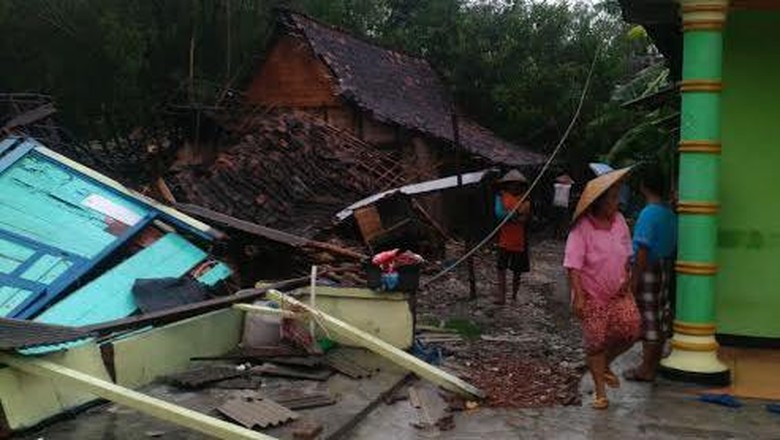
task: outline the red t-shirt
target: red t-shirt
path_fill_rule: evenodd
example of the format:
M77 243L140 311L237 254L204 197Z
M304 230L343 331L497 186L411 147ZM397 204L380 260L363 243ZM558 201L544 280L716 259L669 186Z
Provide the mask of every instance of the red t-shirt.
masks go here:
M499 231L498 243L499 247L511 252L521 252L525 250L526 246L526 225L524 221L513 218L503 225ZM520 196L515 196L508 192L502 191L500 195L504 210L507 213L511 212L520 200ZM530 205L530 203L527 199L523 204ZM518 212L522 212L522 207Z

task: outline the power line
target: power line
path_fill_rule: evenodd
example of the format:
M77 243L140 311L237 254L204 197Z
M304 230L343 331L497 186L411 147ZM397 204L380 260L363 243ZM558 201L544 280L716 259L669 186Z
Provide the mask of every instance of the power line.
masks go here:
M549 168L556 157L561 150L571 131L579 118L584 102L590 87L593 74L600 53L601 47L599 47L594 55L585 84L582 91L577 108L567 128L559 142L532 183L515 206L484 239L466 253L454 263L443 270L434 276L421 286L425 288L445 275L454 269L469 258L486 244L491 241L496 234L517 212Z

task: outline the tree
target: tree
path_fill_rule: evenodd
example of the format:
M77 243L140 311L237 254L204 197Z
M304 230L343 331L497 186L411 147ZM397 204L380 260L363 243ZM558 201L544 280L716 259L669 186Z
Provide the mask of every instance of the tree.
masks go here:
M629 27L622 22L612 2L595 5L523 0L479 2L463 0L115 0L8 0L0 3L0 46L5 67L0 76L0 88L11 91L35 91L53 94L63 112L64 122L82 137L104 137L156 123L168 103L192 101L212 104L218 91L229 85L240 89L251 74L274 28L276 6L295 8L381 44L424 57L441 73L461 109L511 141L545 152L558 141L575 108L593 58L599 52L586 106L567 146L567 159L580 164L606 152L637 119L616 104L613 92L615 84L626 84L641 67L634 61L646 51L647 43L626 38Z

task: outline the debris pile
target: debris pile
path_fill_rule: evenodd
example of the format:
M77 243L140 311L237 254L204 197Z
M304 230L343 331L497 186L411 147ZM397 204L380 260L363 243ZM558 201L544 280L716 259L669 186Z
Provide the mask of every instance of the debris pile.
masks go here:
M306 237L311 237L330 226L333 215L351 202L404 181L403 171L389 157L372 151L372 147L321 122L299 115L284 115L264 114L251 117L237 125L233 133L240 137L237 142L220 150L213 164L189 166L171 170L166 179L177 200L201 206L232 216Z
M508 407L527 408L560 405L570 405L579 403L579 381L582 372L568 366L555 365L544 359L526 359L511 355L488 356L472 363L470 376L473 383L484 390L488 396L485 405L495 407Z
M465 269L457 270L433 289L421 291L418 300L418 322L434 324L418 326L418 341L425 345L428 351L436 350L443 368L483 389L487 395L485 406L506 407L530 407L579 404L578 388L584 367L578 327L570 318L565 298L556 298L553 281L560 275L561 248L554 242L531 243L532 273L524 277L518 300L502 307L492 305L492 295L495 290L493 263L496 257L490 249L482 250L475 259L478 297L476 301L469 301L468 275ZM447 255L460 255L463 251L460 246L449 246Z

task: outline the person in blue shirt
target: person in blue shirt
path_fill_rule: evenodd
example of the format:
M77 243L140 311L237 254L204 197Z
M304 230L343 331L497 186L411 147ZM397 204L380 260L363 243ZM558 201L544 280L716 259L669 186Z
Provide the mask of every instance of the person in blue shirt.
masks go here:
M641 364L625 372L624 377L629 380L642 381L653 381L663 353L664 342L670 333L671 323L671 306L669 302L669 288L677 241L677 218L670 206L664 201L665 188L663 176L658 169L652 168L645 171L641 179L640 190L647 202L640 214L634 229L633 240L633 250L632 287L642 320L643 359Z

